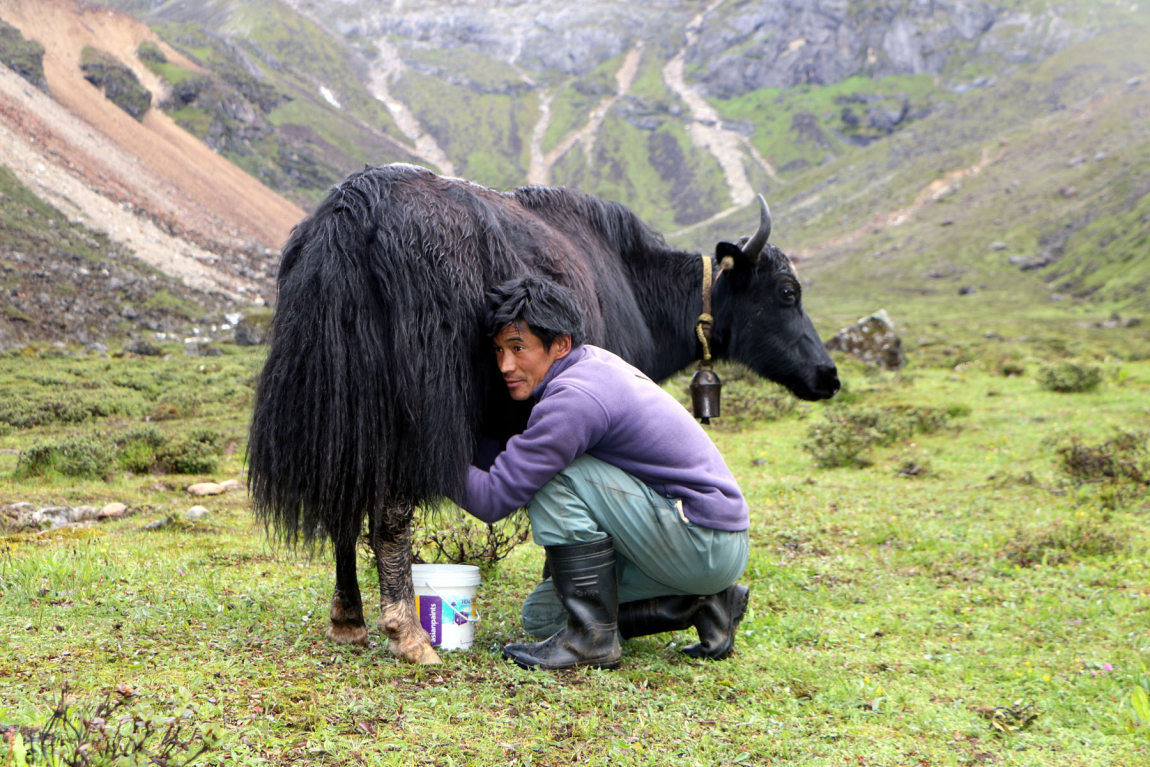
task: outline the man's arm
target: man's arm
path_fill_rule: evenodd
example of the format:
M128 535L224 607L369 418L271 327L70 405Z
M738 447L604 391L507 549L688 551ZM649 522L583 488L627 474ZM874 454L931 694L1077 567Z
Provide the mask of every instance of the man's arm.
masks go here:
M466 498L457 499L457 504L482 521L490 523L500 520L528 503L540 488L577 458L600 441L608 428L608 413L598 399L584 390L568 385L561 385L535 405L526 430L510 439L505 450L497 457L489 470L484 471L475 466L469 467Z

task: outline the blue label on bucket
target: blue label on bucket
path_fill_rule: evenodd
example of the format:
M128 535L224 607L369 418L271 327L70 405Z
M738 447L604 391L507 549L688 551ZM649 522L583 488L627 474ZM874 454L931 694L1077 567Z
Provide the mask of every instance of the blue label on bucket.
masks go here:
M443 631L446 625L466 626L472 606L472 599L467 597L459 597L446 603L440 597L415 595L416 609L422 628L429 634L432 644L438 646L443 642Z

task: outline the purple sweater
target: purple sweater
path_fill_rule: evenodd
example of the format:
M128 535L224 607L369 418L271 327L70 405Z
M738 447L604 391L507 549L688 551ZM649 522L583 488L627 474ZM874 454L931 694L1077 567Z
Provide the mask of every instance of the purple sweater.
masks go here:
M622 469L665 496L682 500L685 517L701 526L728 532L749 529L749 509L731 472L712 441L681 404L634 367L612 353L594 346L578 345L565 357L556 361L532 395L536 402L524 433L512 437L487 472L470 466L465 497L459 505L484 522L495 522L528 503L542 486L584 453Z

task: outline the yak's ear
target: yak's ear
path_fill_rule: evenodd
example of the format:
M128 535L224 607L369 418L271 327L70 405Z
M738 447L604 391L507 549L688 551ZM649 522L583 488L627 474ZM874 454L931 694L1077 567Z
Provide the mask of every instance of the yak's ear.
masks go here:
M742 246L747 239L745 236L739 244L723 241L718 243L716 247L716 260L731 283L733 289L741 289L749 280L754 270L754 265L743 250Z

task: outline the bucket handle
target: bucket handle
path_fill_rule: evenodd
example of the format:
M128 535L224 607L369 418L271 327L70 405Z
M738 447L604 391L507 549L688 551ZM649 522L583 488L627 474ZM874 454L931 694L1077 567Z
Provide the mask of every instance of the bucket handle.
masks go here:
M473 616L465 613L455 608L453 604L448 601L446 597L437 590L434 586L427 582L426 586L431 590L442 600L443 604L449 607L457 615L463 615L467 622L479 623L481 621L481 617L477 613ZM474 601L471 609L474 611Z

